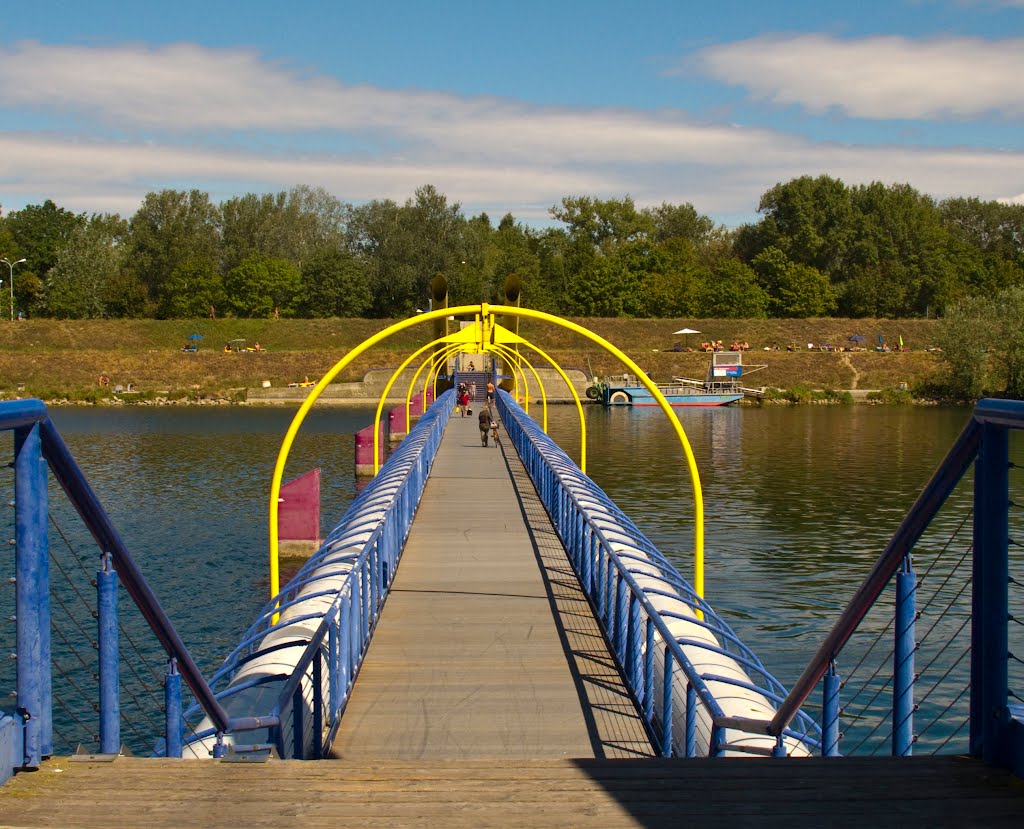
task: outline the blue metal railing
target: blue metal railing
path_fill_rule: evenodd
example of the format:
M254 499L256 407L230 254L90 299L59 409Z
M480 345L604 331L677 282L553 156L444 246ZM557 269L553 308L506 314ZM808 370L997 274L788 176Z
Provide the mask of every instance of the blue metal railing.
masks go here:
M1011 660L1019 664L1022 654L1013 655L1009 647L1009 629L1024 613L1010 611L1010 588L1020 583L1010 575L1010 548L1020 551L1020 542L1010 535L1010 509L1020 507L1010 496L1009 473L1016 468L1009 453L1009 432L1024 429L1024 401L983 400L979 402L966 426L869 573L767 727L768 734L780 734L823 676L834 674L837 657L894 576L907 582L906 586L897 585L894 662L892 681L892 754L900 756L910 755L913 742L914 684L913 655L916 646L913 624L916 617L911 556L916 544L967 471L974 465L973 538L972 596L970 609L969 746L971 754L1024 775L1024 706L1010 701L1021 698L1024 688L1011 692L1009 680ZM835 704L826 719L825 730L838 733L839 706ZM1016 599L1024 605L1024 597L1017 593Z
M800 714L775 740L746 733L734 713L760 711L769 717L786 692L722 619L700 597L626 515L595 485L506 393L499 390L497 403L505 428L532 479L602 625L624 675L650 727L655 744L663 755L805 754L820 750L820 731L811 719Z
M454 391L440 395L352 504L320 548L272 601L266 604L240 643L211 678L217 700L228 710L266 723L266 744L255 744L256 751L273 745L281 757L312 760L324 756L333 740L390 586L453 404ZM232 738L208 721L199 724L180 752L171 744L157 752L172 755L221 756ZM199 712L198 705L186 711L183 719L189 723ZM230 750L252 750L235 744Z
M97 577L99 592L97 643L99 654L99 688L97 709L102 752L116 753L120 746L118 685L116 584L119 578L169 658L171 682L185 681L218 730L246 730L255 724L243 718L230 718L220 705L192 657L50 419L42 401L32 399L0 402L0 430L14 433L15 505L15 575L16 585L17 713L20 719L21 768L37 768L43 757L53 754L53 733L50 628L50 596L47 465L100 548L104 564Z

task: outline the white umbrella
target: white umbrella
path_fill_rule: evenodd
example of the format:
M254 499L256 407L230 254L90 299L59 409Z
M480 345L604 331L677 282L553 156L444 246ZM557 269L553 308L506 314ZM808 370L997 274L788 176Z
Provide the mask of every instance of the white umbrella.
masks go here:
M700 331L688 328L685 328L680 330L672 333L676 335L682 334L686 337L685 341L688 348L688 335L693 334L700 334Z

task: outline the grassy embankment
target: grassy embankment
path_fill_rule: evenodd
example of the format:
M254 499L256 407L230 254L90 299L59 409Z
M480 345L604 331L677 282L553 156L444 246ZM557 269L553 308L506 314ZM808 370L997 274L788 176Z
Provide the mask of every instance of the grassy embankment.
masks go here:
M108 375L113 385L133 383L141 400L158 396L182 399L209 397L244 398L244 391L268 380L276 387L308 377L318 378L356 345L391 322L356 319L306 320L225 320L177 321L130 320L88 321L30 320L12 323L0 321L0 398L36 396L48 399L88 400L109 397L112 391L97 387L98 375ZM751 343L746 364L767 364L767 368L749 375L750 385L797 389L885 389L934 379L941 371L939 357L922 350L934 344L935 321L923 320L890 321L825 319L797 320L684 320L590 319L576 321L619 347L659 381L678 375L703 378L708 357L700 353L677 353L666 350L685 339L671 332L689 326L705 333L688 337L691 347L711 338L722 340L727 348L734 339ZM598 375L620 373L623 368L599 347L570 332L530 320L522 320L521 334L541 346L564 367L577 367ZM359 358L338 380L358 380L366 369L394 366L429 337L425 326L403 331ZM867 337L868 352L808 352L807 342L849 345L846 338L855 332ZM879 333L893 346L901 334L911 352L883 354L872 350ZM223 353L224 342L244 337L250 346L259 341L264 353ZM192 332L203 334L198 354L180 351ZM793 354L783 350L792 341L799 347ZM783 351L762 351L776 342Z

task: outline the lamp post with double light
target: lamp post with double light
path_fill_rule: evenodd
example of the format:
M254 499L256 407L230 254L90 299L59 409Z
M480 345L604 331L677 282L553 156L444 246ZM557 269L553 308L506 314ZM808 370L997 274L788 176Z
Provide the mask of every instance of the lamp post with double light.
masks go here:
M6 264L9 268L10 288L10 320L14 322L14 309L13 286L13 269L15 265L23 263L27 261L25 258L12 262L6 258L0 258L0 263Z

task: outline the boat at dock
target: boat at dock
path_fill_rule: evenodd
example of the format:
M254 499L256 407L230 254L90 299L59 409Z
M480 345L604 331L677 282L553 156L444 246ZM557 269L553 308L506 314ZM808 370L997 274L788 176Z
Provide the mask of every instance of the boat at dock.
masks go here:
M673 378L673 383L654 384L672 407L695 406L722 406L732 404L746 397L761 398L764 390L744 387L742 383L744 368L742 351L712 352L706 378L702 380L679 377ZM608 377L594 383L587 391L587 396L607 406L654 406L658 405L653 393L634 376L626 374ZM760 369L765 366L747 366L748 372Z

